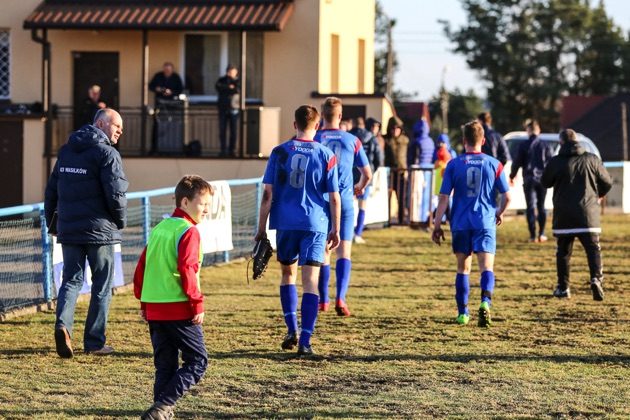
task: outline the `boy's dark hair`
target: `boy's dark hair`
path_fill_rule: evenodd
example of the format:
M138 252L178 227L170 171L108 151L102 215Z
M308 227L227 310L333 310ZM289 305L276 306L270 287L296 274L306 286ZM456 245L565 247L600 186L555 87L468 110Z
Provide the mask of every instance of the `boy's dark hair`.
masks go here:
M488 112L481 112L477 117L478 119L482 124L491 125L492 121L492 118L490 113Z
M477 120L466 123L463 129L464 138L468 145L473 146L481 145L484 138L484 132L481 123Z
M327 122L331 122L333 118L338 114L337 110L341 111L342 107L342 102L339 98L335 97L327 97L322 106L322 116Z
M560 140L565 143L570 142L577 142L577 135L575 131L571 129L563 129L559 134Z
M198 194L202 194L206 192L213 193L213 190L209 183L201 177L197 175L185 175L178 183L175 189L175 194L176 206L179 208L184 197L192 201Z
M307 129L314 129L316 124L320 119L320 115L318 111L314 106L310 105L302 105L296 109L294 114L296 125L298 130L303 131Z

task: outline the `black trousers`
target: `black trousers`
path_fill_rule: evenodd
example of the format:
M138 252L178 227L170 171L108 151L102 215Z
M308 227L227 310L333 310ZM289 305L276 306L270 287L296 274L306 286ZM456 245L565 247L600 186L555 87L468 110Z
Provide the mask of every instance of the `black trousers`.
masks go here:
M199 381L207 369L208 358L201 326L192 324L190 320L183 321L149 321L149 327L154 353L155 376L154 391L154 402L161 402L172 406L194 385ZM179 364L179 354L180 350L183 364L180 368Z
M541 183L533 181L528 181L523 184L526 206L526 214L530 238L535 240L536 236L536 219L538 220L539 228L539 236L544 234L547 213L544 206L547 192L547 190Z
M557 236L557 249L556 256L557 266L558 286L563 290L569 287L570 282L569 278L570 274L570 262L575 238L578 238L585 250L587 258L590 274L590 279L598 278L600 281L603 277L601 251L599 240L599 234L595 233L582 233L578 234Z
M219 110L219 131L221 154L225 154L227 153L234 154L236 149L237 124L239 115L238 112L235 113L230 110ZM227 131L229 125L229 146L227 142Z

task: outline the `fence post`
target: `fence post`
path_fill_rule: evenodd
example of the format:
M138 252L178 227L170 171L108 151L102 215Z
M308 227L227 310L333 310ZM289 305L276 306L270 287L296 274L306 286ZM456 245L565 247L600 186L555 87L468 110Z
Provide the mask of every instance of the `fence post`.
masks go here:
M39 215L41 228L42 248L42 264L43 288L44 298L48 304L49 310L52 302L52 249L48 234L44 209L42 208Z
M143 196L141 200L143 212L143 239L146 246L148 244L150 228L150 224L151 220L150 221L151 209L150 198L147 196Z
M256 212L255 221L256 221L254 229L254 235L257 231L260 220L260 210L262 198L262 181L260 181L256 183Z

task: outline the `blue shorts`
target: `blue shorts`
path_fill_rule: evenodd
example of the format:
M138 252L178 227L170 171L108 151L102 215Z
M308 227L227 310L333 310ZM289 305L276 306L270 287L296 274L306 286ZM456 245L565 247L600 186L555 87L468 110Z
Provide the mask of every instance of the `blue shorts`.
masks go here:
M367 200L371 192L372 186L370 183L364 190L364 194L360 195L362 196L357 196L357 199L362 200Z
M277 254L277 260L284 265L292 265L297 261L299 266L307 265L320 266L324 263L324 258L327 234L319 232L295 230L277 230L276 234Z
M452 231L452 246L454 253L461 253L467 255L482 252L492 254L496 254L496 229L477 229L473 230Z

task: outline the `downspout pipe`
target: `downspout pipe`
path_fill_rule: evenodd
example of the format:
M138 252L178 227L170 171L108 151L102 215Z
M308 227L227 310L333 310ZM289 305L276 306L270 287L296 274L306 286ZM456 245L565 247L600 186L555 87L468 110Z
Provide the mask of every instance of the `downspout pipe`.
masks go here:
M53 116L51 104L51 46L47 36L47 29L42 29L42 35L37 34L39 29L35 28L31 30L31 37L33 41L42 45L42 102L45 125L45 147L44 154L46 158L46 173L47 177L51 173L52 167L52 130Z

